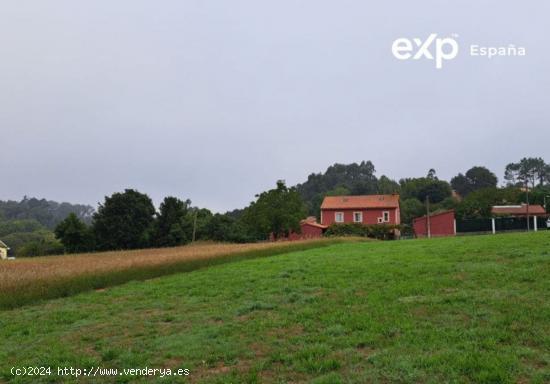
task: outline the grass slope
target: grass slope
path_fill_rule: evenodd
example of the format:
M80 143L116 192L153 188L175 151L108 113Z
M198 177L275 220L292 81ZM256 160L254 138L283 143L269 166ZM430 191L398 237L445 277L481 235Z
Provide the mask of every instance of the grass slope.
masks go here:
M0 380L19 382L72 382L69 378L15 378L8 373L12 365L134 368L147 367L190 368L189 378L155 378L159 382L252 383L261 382L366 383L411 382L434 383L550 383L550 237L548 233L538 233L389 242L351 243L228 264L87 293L38 305L0 312ZM115 378L81 379L77 382L149 382L153 379L120 376Z

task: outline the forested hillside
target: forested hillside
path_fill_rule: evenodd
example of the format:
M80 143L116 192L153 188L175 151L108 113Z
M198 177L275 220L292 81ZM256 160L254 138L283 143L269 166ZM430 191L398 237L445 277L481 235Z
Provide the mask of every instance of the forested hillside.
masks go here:
M54 236L53 229L71 213L76 214L83 222L90 223L94 210L91 206L78 204L62 203L41 199L24 197L21 201L0 201L0 238L10 246L13 255L28 256L59 253L63 251L63 247Z

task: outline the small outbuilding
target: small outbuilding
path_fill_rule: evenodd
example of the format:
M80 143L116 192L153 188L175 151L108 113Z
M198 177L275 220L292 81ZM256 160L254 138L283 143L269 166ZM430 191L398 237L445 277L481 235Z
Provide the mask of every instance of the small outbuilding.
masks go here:
M429 217L425 216L413 219L413 229L416 237L433 237L452 236L456 235L456 231L455 210L450 210L431 214Z
M0 259L4 260L8 259L8 252L10 248L3 242L0 239Z
M320 224L316 221L316 217L311 216L300 221L301 233L299 234L292 233L289 237L293 240L306 239L317 238L322 237L328 226Z
M279 240L288 240L292 241L318 238L322 237L328 226L324 225L318 223L316 217L311 216L300 221L300 233L290 232L288 236L278 239ZM272 242L276 240L273 234L271 234L270 239Z

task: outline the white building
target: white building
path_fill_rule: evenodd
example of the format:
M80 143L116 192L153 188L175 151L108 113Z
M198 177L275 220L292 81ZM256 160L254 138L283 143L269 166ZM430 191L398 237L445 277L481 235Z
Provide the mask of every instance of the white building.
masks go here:
M8 258L8 250L10 249L5 243L0 240L0 259L5 260Z

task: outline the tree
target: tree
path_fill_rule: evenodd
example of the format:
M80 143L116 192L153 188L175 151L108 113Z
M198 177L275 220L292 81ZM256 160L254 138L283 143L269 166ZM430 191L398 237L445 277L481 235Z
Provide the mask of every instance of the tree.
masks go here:
M522 203L522 198L525 194L518 188L505 188L501 189L495 188L485 188L472 192L460 203L456 209L456 213L457 217L465 219L474 218L490 218L492 215L492 207L495 205Z
M486 188L496 188L498 181L496 175L486 168L481 166L474 166L467 171L465 175L460 173L451 180L451 185L454 190L459 193L462 197L466 197L469 193Z
M382 175L378 180L378 193L381 194L388 194L399 193L400 191L400 184L395 181L391 179L384 175Z
M209 239L216 241L227 242L231 242L244 243L242 242L252 241L246 233L246 230L240 221L227 214L214 214L206 225L205 230L208 234Z
M262 239L266 239L272 234L276 239L288 235L291 231L300 232L300 221L306 214L303 202L299 194L295 188L288 188L283 181L277 181L277 188L261 193L258 197L257 201L252 203L245 211L243 215L243 221L247 226L249 231L255 238Z
M461 197L466 197L471 191L472 193L472 188L470 180L464 175L464 174L460 173L458 175L452 178L450 183L453 190L457 192Z
M84 252L93 250L93 239L91 231L85 223L79 219L75 213L70 213L67 218L57 225L54 232L56 237L63 245L65 252L73 253Z
M450 185L446 181L440 180L435 176L435 172L432 168L429 172L427 177L419 178L409 178L400 180L401 194L401 198L404 199L415 198L422 202L424 202L429 195L431 203L438 203L451 196L452 192Z
M411 224L413 219L417 217L420 217L426 214L426 206L416 198L411 198L401 201L400 205L401 221L405 224Z
M378 190L377 179L375 175L375 168L372 162L368 161L362 161L361 163L343 164L335 164L327 168L326 173L313 173L309 175L307 181L296 186L296 189L302 198L306 203L306 207L309 215L318 215L320 206L323 198L333 191L339 190L348 191L344 194L358 195L365 194L375 194Z
M191 241L192 222L190 222L189 212L190 200L183 201L175 197L166 197L161 204L155 221L154 240L154 244L161 247L181 245Z
M106 197L104 203L99 205L98 211L93 218L93 231L95 236L97 247L102 250L123 249L131 249L147 247L151 244L151 233L153 228L155 209L151 200L147 195L132 189L127 189L121 193L115 193L110 197Z
M550 182L550 166L540 157L538 158L523 158L517 163L511 163L506 166L504 179L508 181L508 186L516 186L521 185L533 188L537 185L542 186L547 182Z
M205 208L194 207L190 210L188 215L188 219L191 224L191 230L190 234L192 238L193 226L195 229L195 240L206 240L210 239L210 235L208 232L208 224L211 220L213 216L211 211Z

